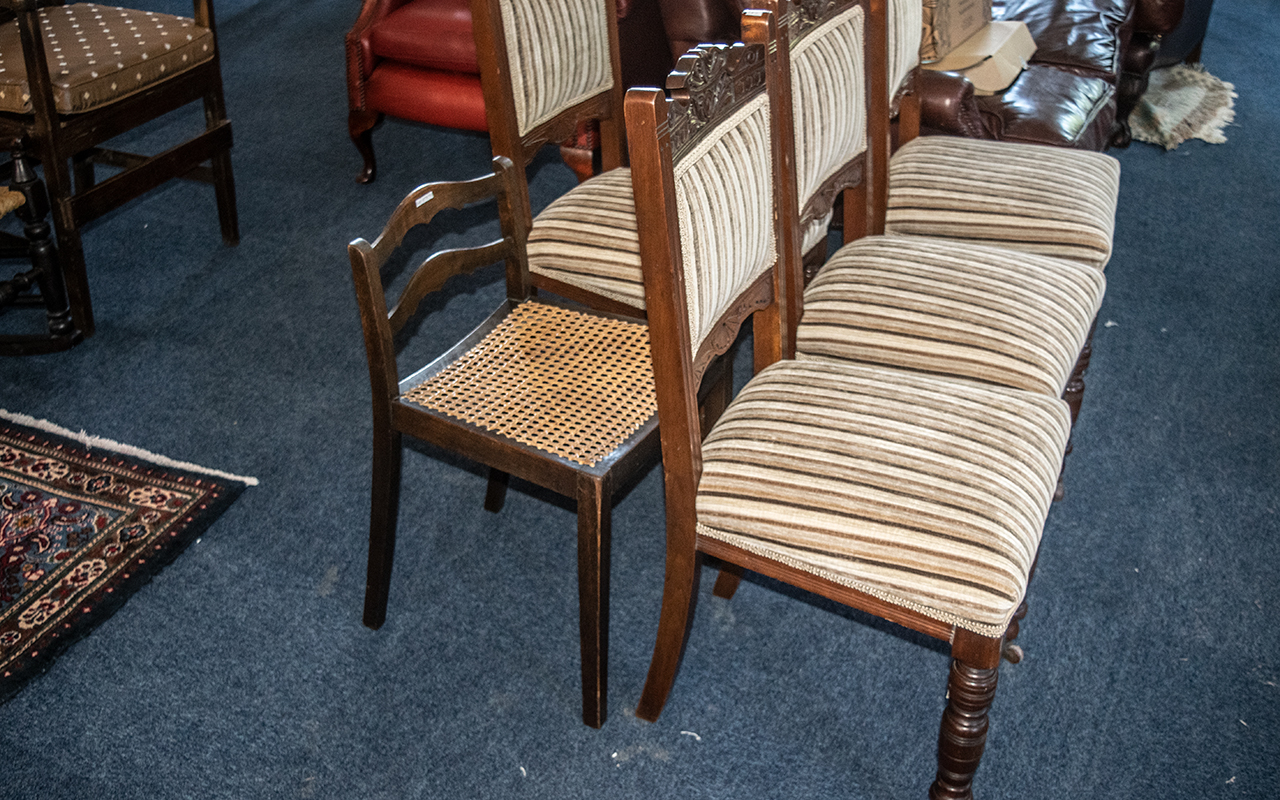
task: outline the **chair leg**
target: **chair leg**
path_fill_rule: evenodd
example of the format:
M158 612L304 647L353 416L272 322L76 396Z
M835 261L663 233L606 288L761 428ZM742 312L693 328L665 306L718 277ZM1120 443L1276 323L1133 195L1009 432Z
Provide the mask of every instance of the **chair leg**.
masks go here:
M212 157L212 166L216 200L222 239L227 246L236 246L240 240L233 173L230 152L224 151Z
M1065 458L1072 453L1074 429L1080 413L1085 387L1084 376L1091 360L1093 339L1096 328L1096 319L1091 327L1063 393L1062 398L1068 405L1072 427L1072 434L1069 438L1065 452L1063 469L1060 473L1053 500L1060 501L1065 495L1065 486L1062 472L1065 472Z
M948 701L942 717L939 738L937 776L929 791L930 800L973 800L972 783L985 748L989 712L996 690L1001 640L978 636L963 630L957 630L952 649L952 660L948 682Z
M50 336L79 340L73 321L63 275L52 238L52 227L48 219L49 209L49 196L24 151L16 148L12 154L13 170L12 189L22 194L27 201L14 212L23 223L24 233L28 241L35 281L46 308L46 323Z
M689 548L668 548L663 597L654 651L641 698L637 706L636 716L654 723L658 719L668 698L678 671L697 596L699 579L698 555L692 546L693 537L689 536Z
M385 622L394 553L401 473L402 445L400 432L383 429L375 422L373 450L369 546L363 624L376 630Z
M744 569L738 565L725 563L721 568L713 588L713 595L725 599L732 599L740 584Z
M88 152L82 152L72 158L72 170L74 181L75 193L80 194L92 188L96 183L94 166L91 156Z
M606 475L603 480L580 474L578 482L578 575L583 712L583 722L593 728L601 728L607 716L607 683L611 510L611 482Z
M489 474L484 507L488 512L497 513L501 511L505 503L505 499L509 481L509 473L491 468Z
M365 110L352 110L349 114L349 134L353 143L363 159L363 167L357 179L357 183L366 184L373 182L376 177L376 162L372 142L372 130L382 121L383 115L376 112Z
M81 236L70 207L71 189L71 177L65 160L49 157L41 152L40 156L44 167L46 187L49 193L51 210L66 290L75 327L87 338L93 335L95 327Z

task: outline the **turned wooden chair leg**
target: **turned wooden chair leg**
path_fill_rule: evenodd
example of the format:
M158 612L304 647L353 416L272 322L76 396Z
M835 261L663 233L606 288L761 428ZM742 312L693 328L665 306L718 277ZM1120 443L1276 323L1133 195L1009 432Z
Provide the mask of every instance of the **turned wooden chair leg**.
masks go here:
M1060 501L1065 495L1065 486L1062 473L1065 472L1065 459L1073 450L1073 437L1075 426L1081 410L1085 385L1084 377L1091 359L1094 334L1096 330L1096 319L1095 319L1061 397L1068 404L1073 433L1069 437L1065 452L1063 469L1060 473L1053 500Z
M13 172L11 188L24 196L26 202L13 212L22 221L33 268L31 272L45 306L47 328L51 336L80 338L76 332L61 267L52 238L53 230L49 220L50 204L48 194L25 152L18 146L12 153Z
M375 422L373 454L369 546L363 624L376 630L385 622L394 553L401 473L402 450L401 433L383 429Z
M699 583L699 559L689 536L689 548L668 548L663 596L654 651L644 687L636 712L637 717L652 722L658 719L668 698L678 671L693 614Z
M494 513L500 512L504 506L509 482L509 473L490 468L484 505L485 510Z
M578 575L583 712L583 722L593 728L601 728L607 716L607 690L611 501L612 485L608 478L597 480L581 474L578 481Z
M372 130L383 120L383 115L376 112L364 110L352 110L349 114L349 136L363 159L363 167L357 178L357 183L366 184L373 182L376 177L376 162L372 142Z
M930 800L971 800L973 796L972 786L986 743L989 710L995 695L1002 640L982 637L964 630L957 630L952 646L952 660L948 683L948 700L940 726L937 776L929 791Z

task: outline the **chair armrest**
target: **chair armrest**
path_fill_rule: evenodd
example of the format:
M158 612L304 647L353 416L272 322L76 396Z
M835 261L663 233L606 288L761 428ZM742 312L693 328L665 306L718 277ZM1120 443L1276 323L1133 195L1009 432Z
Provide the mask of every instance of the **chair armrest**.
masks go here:
M975 100L973 83L959 74L920 69L914 75L913 90L919 99L920 111L920 122L922 127L947 134L978 139L988 139L997 138L985 126Z
M1149 34L1155 36L1166 34L1175 29L1183 17L1185 0L1137 0L1134 13L1134 23L1136 32Z

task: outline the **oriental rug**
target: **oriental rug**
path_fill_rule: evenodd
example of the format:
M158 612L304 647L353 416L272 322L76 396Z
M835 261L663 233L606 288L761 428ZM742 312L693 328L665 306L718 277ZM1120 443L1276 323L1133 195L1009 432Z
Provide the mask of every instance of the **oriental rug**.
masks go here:
M27 681L46 670L63 651L111 615L210 525L254 479L204 469L113 442L76 433L33 418L0 410L0 704L12 697Z
M1135 140L1156 144L1170 151L1187 139L1196 138L1214 144L1227 142L1223 131L1234 119L1234 86L1211 75L1200 65L1177 64L1151 71L1149 86L1130 117L1132 135Z

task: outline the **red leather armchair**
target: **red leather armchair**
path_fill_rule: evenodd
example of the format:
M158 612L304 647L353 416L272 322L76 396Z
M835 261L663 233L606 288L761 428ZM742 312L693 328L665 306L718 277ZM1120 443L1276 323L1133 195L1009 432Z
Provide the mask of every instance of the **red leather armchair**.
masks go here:
M451 128L488 132L473 32L469 0L364 0L360 15L346 37L347 79L349 102L349 133L364 162L357 181L368 184L377 174L371 134L384 115ZM656 0L618 0L619 30L623 80L628 86L642 83L661 86L672 63ZM564 155L580 177L591 174L590 133L583 131Z

